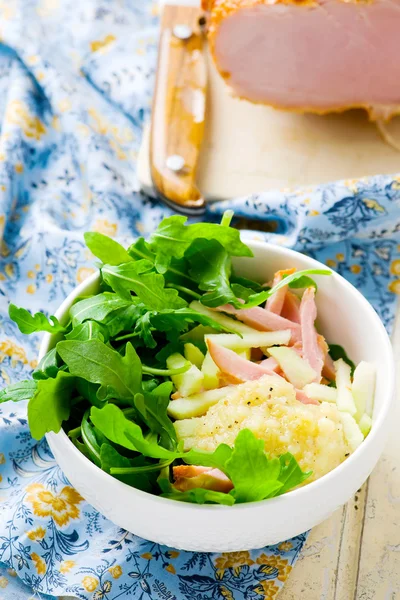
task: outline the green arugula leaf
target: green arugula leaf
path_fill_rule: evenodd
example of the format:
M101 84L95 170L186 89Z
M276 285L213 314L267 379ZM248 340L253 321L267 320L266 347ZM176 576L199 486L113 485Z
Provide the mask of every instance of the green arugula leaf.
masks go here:
M199 238L204 238L210 240L217 240L232 256L253 256L251 250L240 239L240 235L239 231L230 227L211 223L197 223L189 225L185 225L187 218L180 216L171 216L162 221L155 232L151 236L149 242L150 249L156 254L156 268L161 273L165 273L169 266L173 257L178 259L183 257L186 251L195 239Z
M174 488L167 479L163 479L159 478L158 482L162 490L161 496L168 499L197 504L218 504L231 506L235 503L235 499L230 494L199 488L195 488L182 492Z
M234 489L231 493L238 503L245 502L258 501L269 497L276 494L284 485L279 480L281 465L278 458L268 459L264 447L264 440L258 440L250 430L245 429L240 431L235 441L235 446L231 457L226 464L226 468L227 474L234 485Z
M122 332L127 331L131 332L140 316L146 312L146 310L143 304L137 304L131 303L131 304L123 308L118 309L110 314L102 320L102 324L106 326L110 337L113 338Z
M240 304L240 308L244 309L247 308L251 308L257 306L265 301L277 291L281 288L287 285L290 287L296 287L296 282L300 281L302 287L308 280L313 281L305 276L312 275L331 275L333 271L325 269L308 269L299 271L285 277L277 284L272 288L268 290L250 295L245 304ZM311 282L315 286L315 282Z
M30 400L34 395L37 389L37 385L36 381L28 380L24 380L8 386L0 390L0 403L11 401L16 402L26 400Z
M76 327L74 327L71 331L65 335L65 339L70 340L85 341L93 339L98 339L103 342L107 342L109 339L108 329L96 321L92 320L87 320Z
M264 287L257 282L254 281L244 277L239 276L234 273L233 273L230 279L231 283L231 285L236 284L246 289L250 289L250 291L257 292L257 293L265 290L265 287Z
M111 313L119 309L132 306L132 301L131 297L127 300L122 298L116 294L108 292L104 292L78 302L71 307L70 312L73 327L75 327L86 320L92 320L102 322Z
M92 253L104 263L113 265L117 265L131 261L132 259L127 250L120 244L111 238L98 232L86 232L84 235L86 245Z
M80 442L77 438L75 438L71 440L74 445L84 456L90 460L91 460L91 457L84 443Z
M294 456L289 452L279 457L281 468L279 476L279 480L282 484L282 486L279 490L279 495L283 494L297 486L307 479L312 473L312 471L306 472L302 471Z
M102 400L98 398L98 394L100 387L98 384L92 383L83 378L77 377L76 382L76 388L78 393L92 405L101 408L104 406L106 400Z
M88 454L91 460L99 467L101 466L100 446L94 432L94 430L90 423L88 419L89 415L89 411L86 411L81 424L81 436L84 444L86 448Z
M151 318L153 314L151 311L146 312L137 319L135 326L134 333L144 341L145 345L149 348L156 348L157 344L152 334L155 329L151 322Z
M72 340L62 341L57 344L57 351L73 375L85 379L90 382L99 384L104 388L108 390L107 397L111 394L116 398L133 402L134 395L141 391L141 362L131 343L127 343L125 356L121 356L118 352L107 346L97 339L88 341L76 341Z
M129 459L123 456L113 447L109 444L103 443L100 450L101 466L102 469L117 479L129 485L147 492L154 492L154 487L159 470L163 467L163 463L159 464L150 463L149 460L142 456L138 456L133 459Z
M302 276L296 280L290 282L289 284L289 288L296 289L303 289L309 287L314 287L317 291L318 287L315 281L310 277L306 276ZM287 276L286 274L283 278L285 279Z
M172 311L173 310L164 310L152 315L151 322L154 328L158 331L162 332L175 331L179 332L186 331L191 324L198 323L203 326L212 328L213 332L217 331L224 332L231 332L231 330L223 326L209 317L188 307Z
M112 442L128 449L142 453L145 456L152 458L171 460L181 457L182 453L172 451L162 447L157 442L145 438L139 425L129 420L117 406L113 404L107 404L104 408L100 409L92 406L91 413L91 419L93 424Z
M110 474L111 468L127 468L131 467L131 460L121 455L114 447L107 443L103 443L100 449L101 467L104 471Z
M200 238L194 241L186 253L190 266L189 274L197 282L200 290L210 292L201 298L201 302L210 307L217 307L227 303L233 304L235 306L241 306L230 286L231 264L231 259L226 249L217 240L208 240Z
M32 374L33 379L37 380L42 379L46 379L50 377L55 378L59 369L59 361L57 356L57 352L55 348L53 348L42 358L37 367Z
M191 449L183 455L183 461L189 464L218 468L226 474L228 474L228 464L232 456L234 450L225 444L220 444L213 452L209 452L197 449Z
M334 362L335 360L343 359L351 368L351 376L353 376L356 366L352 360L348 356L345 350L342 346L334 344L329 344L329 354Z
M101 270L104 281L113 289L125 299L129 299L132 290L146 306L149 310L162 310L165 308L181 308L187 305L186 301L179 297L177 290L169 288L165 288L165 281L163 276L150 270L154 267L151 262L145 259L134 262L122 264L118 266L106 265Z
M139 237L128 249L128 254L136 260L141 259L146 259L154 263L155 261L155 254L151 250L149 245L143 237Z
M56 433L60 432L62 422L69 419L71 395L75 382L75 378L69 373L63 371L59 371L56 377L37 381L37 390L28 405L28 421L32 437L38 440L42 438L46 433L52 431Z
M253 290L250 288L245 287L240 284L236 283L232 283L231 286L232 291L236 297L241 299L247 302L250 296L253 295Z
M170 397L173 387L172 382L164 382L151 392L147 393L140 393L135 395L134 404L144 423L148 426L150 430L160 435L160 441L162 446L173 450L177 447L177 442L175 429L167 413L167 409L170 401Z
M33 315L30 312L23 308L19 308L13 304L9 304L9 316L17 325L20 331L25 334L30 334L35 332L44 331L51 333L65 332L66 328L60 325L58 319L54 316L50 316L49 320L43 313L39 312Z

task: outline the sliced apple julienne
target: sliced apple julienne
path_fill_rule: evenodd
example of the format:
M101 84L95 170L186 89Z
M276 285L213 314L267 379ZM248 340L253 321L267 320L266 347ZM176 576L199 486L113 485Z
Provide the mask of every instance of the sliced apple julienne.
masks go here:
M357 411L355 415L356 420L359 421L365 412L370 416L372 415L373 403L375 391L376 373L375 366L370 363L363 361L359 363L354 372L353 381L351 389Z
M193 310L207 316L224 327L229 330L240 334L251 333L255 333L258 331L232 318L212 310L206 307L198 301L192 301L189 307Z
M342 421L344 435L352 451L353 451L364 441L364 436L359 427L353 416L352 416L347 412L340 412L341 423Z
M235 334L213 334L205 336L205 340L209 339L215 343L230 349L237 350L252 348L256 348L267 347L275 345L285 345L289 343L291 336L290 330L281 330L283 331L264 332L244 333L240 336Z
M354 416L357 411L351 390L351 367L341 359L334 362L336 376L337 398L337 410L346 412Z
M192 396L171 401L167 409L170 416L178 420L187 419L200 416L206 413L210 407L216 404L220 400L224 398L231 390L229 386L221 388L210 390Z
M268 349L269 354L276 360L290 383L297 389L301 389L306 385L315 380L317 376L316 372L312 369L307 360L302 358L291 348L282 346L280 347L272 347Z
M203 384L203 380L204 378L202 372L193 364L186 372L176 375L172 375L171 378L174 384L181 395L182 396L188 396L199 392ZM184 366L189 363L181 354L175 353L168 357L166 361L167 367L171 369L179 368Z
M185 343L184 346L184 355L187 360L193 364L199 369L201 369L205 356L198 347L191 343Z
M203 376L203 385L205 389L209 390L218 387L219 383L219 378L220 372L217 366L213 360L209 352L207 352L202 367L201 372Z
M316 383L310 383L305 385L303 389L308 398L322 402L327 402L336 403L337 397L337 391L335 388L320 384Z
M370 416L366 413L364 413L360 419L359 424L358 424L361 431L365 439L366 435L367 436L371 429L372 425L372 420Z

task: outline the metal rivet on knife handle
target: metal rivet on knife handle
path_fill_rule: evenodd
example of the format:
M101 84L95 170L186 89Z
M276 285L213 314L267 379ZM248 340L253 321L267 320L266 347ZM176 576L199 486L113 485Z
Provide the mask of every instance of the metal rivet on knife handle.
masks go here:
M188 25L182 24L178 24L173 27L173 35L177 38L183 40L188 40L193 34L193 30Z
M180 172L183 168L185 165L185 161L183 157L175 154L168 157L166 161L166 165L169 170L176 172Z
M205 209L205 201L196 184L196 173L204 131L207 84L207 72L204 37L204 33L199 23L202 12L198 6L172 5L167 2L163 5L159 46L158 63L151 124L150 147L150 168L153 185L159 198L178 212L189 215L201 214Z

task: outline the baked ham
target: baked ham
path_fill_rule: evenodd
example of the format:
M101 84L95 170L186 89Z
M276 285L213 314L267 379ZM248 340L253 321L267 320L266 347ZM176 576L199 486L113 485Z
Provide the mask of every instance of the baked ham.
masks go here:
M208 33L211 50L217 68L236 95L256 103L264 103L278 108L303 112L325 113L353 108L365 108L373 119L388 119L400 111L400 85L399 68L400 46L400 0L203 0L203 7L210 12Z

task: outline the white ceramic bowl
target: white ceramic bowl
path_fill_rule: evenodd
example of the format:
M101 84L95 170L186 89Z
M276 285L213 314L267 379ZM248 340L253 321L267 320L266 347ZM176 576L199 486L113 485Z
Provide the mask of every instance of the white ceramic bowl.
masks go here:
M195 505L161 498L130 487L111 477L93 464L75 448L63 431L47 435L48 442L57 461L67 477L85 499L117 525L146 539L180 549L211 552L234 551L256 548L286 540L311 528L321 522L349 499L369 476L383 449L387 434L394 387L394 364L390 340L379 318L371 306L355 288L339 275L315 277L319 287L317 297L319 327L329 342L341 344L356 363L364 359L377 366L377 381L372 431L361 446L341 465L320 479L306 486L273 499L230 507L215 505ZM260 242L251 242L254 258L242 258L234 261L241 275L268 282L275 270L292 267L300 269L324 267L320 263L294 251ZM72 303L78 295L95 293L98 289L100 275L94 274L71 293L55 314L63 322ZM45 335L40 350L40 358L57 342L56 336Z

